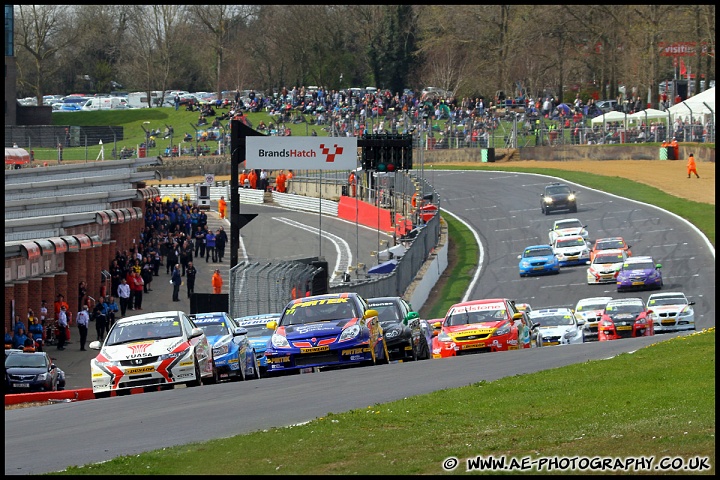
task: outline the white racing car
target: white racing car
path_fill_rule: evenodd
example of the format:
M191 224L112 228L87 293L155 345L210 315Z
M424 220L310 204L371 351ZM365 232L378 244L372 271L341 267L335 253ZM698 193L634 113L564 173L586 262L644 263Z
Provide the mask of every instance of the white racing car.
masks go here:
M604 297L594 297L584 298L578 301L574 310L578 323L583 330L584 342L595 341L598 339L598 326L607 303L614 298L605 295Z
M588 235L587 226L582 224L580 220L576 218L557 220L553 223L553 228L549 230L549 243L552 244L557 237L569 235L580 235L584 240L588 241Z
M529 313L530 320L534 323L538 325L537 343L539 347L557 345L577 344L584 343L583 334L572 309L565 307L552 307L550 308L542 308L534 310Z
M627 257L626 251L618 249L609 249L598 252L593 258L587 271L587 284L615 283L619 271Z
M183 311L166 311L146 314L124 318L116 321L107 335L103 344L98 341L91 342L88 347L101 352L90 362L92 387L96 398L108 397L113 390L119 395L130 393L131 389L141 387L147 391L162 388L172 387L177 384L192 386L200 385L204 376L211 383L216 377L212 354L207 338L201 329L196 327Z
M578 235L569 235L567 236L560 236L556 238L552 245L553 251L558 260L561 267L573 265L583 265L589 262L590 256L590 252L587 244L583 237Z
M695 330L694 310L692 305L696 305L694 301L689 301L682 292L663 292L651 294L647 301L646 308L652 311L650 317L654 324L654 329L655 333L660 333L690 330Z

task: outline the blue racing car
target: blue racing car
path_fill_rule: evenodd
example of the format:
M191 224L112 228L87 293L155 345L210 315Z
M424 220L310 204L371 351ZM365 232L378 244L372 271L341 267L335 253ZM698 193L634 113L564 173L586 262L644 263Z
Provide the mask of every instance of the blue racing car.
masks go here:
M244 380L250 378L260 379L261 374L255 352L248 338L248 332L246 328L237 326L226 312L214 312L210 313L198 313L189 316L197 327L203 330L213 353L213 359L219 380L229 379L236 380Z
M558 259L550 245L533 245L525 248L522 254L518 256L519 262L519 275L522 277L530 275L553 274L558 274L560 270L560 264Z
M329 368L356 365L372 365L378 363L389 363L389 356L383 330L378 318L378 312L370 308L366 300L355 292L309 296L291 301L285 308L281 318L277 321L268 322L268 328L275 330L266 351L269 374L278 373L298 373L327 367Z
M268 314L262 314L239 317L234 319L238 326L246 328L248 332L247 336L255 351L260 369L262 373L267 372L267 360L265 353L268 344L274 331L267 329L267 323L274 320L277 321L283 315L280 313L270 313Z

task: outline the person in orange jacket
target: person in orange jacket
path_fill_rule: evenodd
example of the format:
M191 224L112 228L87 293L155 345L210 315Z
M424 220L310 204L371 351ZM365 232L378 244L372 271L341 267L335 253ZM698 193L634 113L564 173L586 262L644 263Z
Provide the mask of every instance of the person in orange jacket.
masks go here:
M249 177L249 176L245 169L239 176L239 186L242 188L250 188Z
M276 177L276 185L277 191L281 193L285 193L286 191L286 176L283 170L282 169Z
M220 294L222 291L223 280L220 274L220 270L216 269L211 279L213 291L214 294Z
M696 169L696 162L693 155L692 152L689 156L687 164L687 170L688 178L691 178L691 173L695 174L697 178L700 178L698 173Z
M288 180L288 181L292 179L294 175L292 170L290 169L287 174L286 176L286 180Z
M250 188L252 189L256 189L257 187L257 183L258 177L255 171L256 170L251 170L249 174L249 178Z
M673 159L675 160L679 160L679 144L676 139L677 138L673 137L669 145L673 150L674 154Z
M218 209L221 219L225 219L226 215L227 203L222 195L218 202Z
M357 181L356 176L354 171L351 171L348 178L348 183L350 187L350 191L349 192L351 197L356 197L356 189Z

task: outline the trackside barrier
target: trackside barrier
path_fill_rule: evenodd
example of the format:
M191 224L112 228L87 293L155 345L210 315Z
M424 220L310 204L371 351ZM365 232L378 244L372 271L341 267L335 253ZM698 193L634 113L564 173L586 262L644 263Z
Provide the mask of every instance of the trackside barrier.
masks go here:
M92 400L96 398L91 387L81 389L73 389L58 391L11 394L5 395L5 405L13 405L25 403L44 402L57 400L62 401L79 401ZM130 394L139 394L144 392L142 387L130 389ZM112 391L110 397L118 396L116 392Z

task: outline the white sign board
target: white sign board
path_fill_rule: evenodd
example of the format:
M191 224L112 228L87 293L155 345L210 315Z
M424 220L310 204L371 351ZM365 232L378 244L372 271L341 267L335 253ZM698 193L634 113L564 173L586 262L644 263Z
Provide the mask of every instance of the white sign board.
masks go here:
M357 137L293 137L267 137L247 136L246 141L246 168L271 170L278 169L339 170L354 170L358 167L357 142Z

